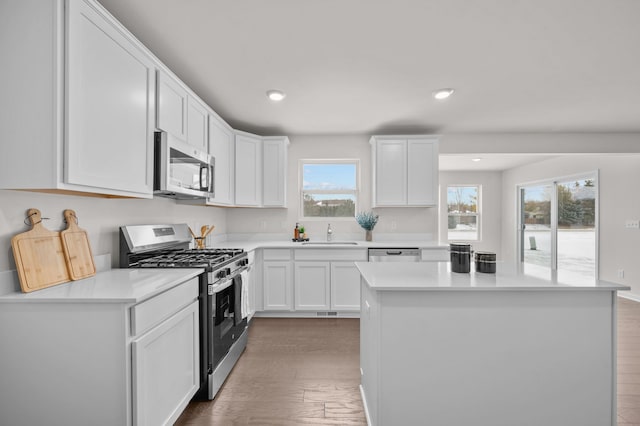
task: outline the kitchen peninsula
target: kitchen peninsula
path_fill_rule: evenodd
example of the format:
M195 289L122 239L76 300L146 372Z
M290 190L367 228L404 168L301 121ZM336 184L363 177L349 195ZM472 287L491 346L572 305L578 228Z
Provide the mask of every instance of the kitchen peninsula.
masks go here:
M475 425L563 425L616 425L616 291L630 289L614 283L563 276L553 278L514 271L508 272L499 264L497 274L459 274L450 272L450 264L444 262L395 264L356 262L361 275L361 390L369 424L373 426L394 424Z

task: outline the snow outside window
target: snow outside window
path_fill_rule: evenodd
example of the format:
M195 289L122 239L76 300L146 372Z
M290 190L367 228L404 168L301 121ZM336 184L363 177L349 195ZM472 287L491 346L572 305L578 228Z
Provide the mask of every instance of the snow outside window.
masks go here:
M480 197L481 189L479 185L452 185L447 187L448 237L448 241L478 241L480 238Z

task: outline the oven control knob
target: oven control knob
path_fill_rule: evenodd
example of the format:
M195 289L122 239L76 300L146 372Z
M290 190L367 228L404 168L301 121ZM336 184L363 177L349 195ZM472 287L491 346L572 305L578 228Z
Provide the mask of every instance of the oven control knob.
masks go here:
M231 275L231 268L226 268L225 271L225 276Z
M227 276L227 270L225 269L221 269L217 274L217 278L223 278Z

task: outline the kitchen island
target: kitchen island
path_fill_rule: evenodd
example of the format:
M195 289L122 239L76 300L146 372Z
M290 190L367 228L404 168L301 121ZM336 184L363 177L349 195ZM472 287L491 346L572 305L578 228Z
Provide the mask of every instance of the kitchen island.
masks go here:
M617 284L569 276L551 277L540 273L535 276L516 271L507 272L498 264L498 274L453 274L447 262L394 264L356 262L361 275L361 390L369 425L473 425L477 426L518 425L599 426L616 425L616 291L629 289Z

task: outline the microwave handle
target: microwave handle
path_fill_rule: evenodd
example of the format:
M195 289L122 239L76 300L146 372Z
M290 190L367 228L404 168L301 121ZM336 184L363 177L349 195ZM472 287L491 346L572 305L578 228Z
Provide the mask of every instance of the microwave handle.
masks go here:
M208 165L204 164L206 165L201 165L199 175L199 180L200 190L203 191L208 191L210 177L208 171L209 173ZM206 177L206 182L204 186L203 183L203 171Z

